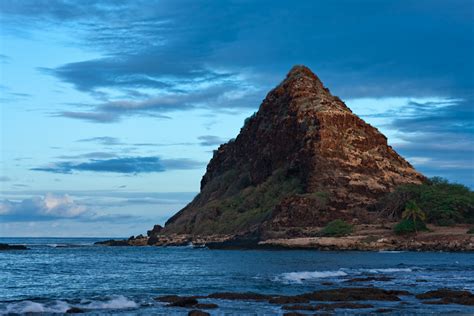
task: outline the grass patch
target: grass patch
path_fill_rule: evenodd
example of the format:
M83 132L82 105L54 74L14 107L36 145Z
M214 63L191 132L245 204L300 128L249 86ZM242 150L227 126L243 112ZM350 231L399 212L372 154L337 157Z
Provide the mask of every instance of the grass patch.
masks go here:
M353 231L354 229L353 225L350 224L341 219L337 219L337 220L332 221L325 226L320 232L320 236L329 237L340 237L350 235Z

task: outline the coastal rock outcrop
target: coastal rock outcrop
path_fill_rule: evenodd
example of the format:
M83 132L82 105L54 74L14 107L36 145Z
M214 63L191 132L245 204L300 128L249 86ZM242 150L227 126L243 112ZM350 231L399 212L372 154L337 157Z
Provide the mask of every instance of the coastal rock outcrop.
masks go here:
M94 245L111 246L115 247L122 246L131 246L131 245L128 240L117 240L109 239L111 240L99 241L94 243Z
M0 244L0 251L11 250L27 250L30 249L23 245L12 245L1 243Z
M474 294L468 291L459 290L443 289L437 289L439 290L434 290L421 294L417 295L416 298L421 299L437 299L439 300L426 301L423 303L428 304L452 304L469 305L474 306Z
M410 183L419 184L426 179L387 144L387 138L376 129L359 118L337 97L332 95L315 74L305 66L294 66L283 81L266 96L257 113L247 119L238 136L216 150L201 181L201 191L192 202L168 220L164 228L159 230L159 234L185 234L196 236L235 234L251 234L266 238L284 237L316 227L320 227L337 218L361 222L370 222L373 215L366 210L383 195L394 190L397 186Z

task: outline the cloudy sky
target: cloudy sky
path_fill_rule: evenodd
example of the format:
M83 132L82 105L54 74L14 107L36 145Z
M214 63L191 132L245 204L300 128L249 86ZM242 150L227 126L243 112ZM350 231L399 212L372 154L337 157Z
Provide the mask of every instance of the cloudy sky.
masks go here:
M161 223L191 200L198 190L206 164L219 144L236 136L245 118L255 112L268 90L280 82L293 64L304 64L310 67L333 93L341 97L354 112L386 134L391 145L427 176L439 175L474 188L474 119L474 9L472 1L345 0L331 1L211 1L151 0L117 1L1 0L0 8L0 236L125 236L142 233L157 223Z

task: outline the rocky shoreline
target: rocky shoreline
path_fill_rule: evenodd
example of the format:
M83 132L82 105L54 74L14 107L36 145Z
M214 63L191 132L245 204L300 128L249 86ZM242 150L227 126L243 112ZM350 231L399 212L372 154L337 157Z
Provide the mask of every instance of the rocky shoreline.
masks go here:
M198 236L178 234L142 236L131 237L127 240L110 240L98 242L96 244L108 246L180 246L205 247L212 249L283 249L288 250L297 249L331 251L425 251L468 252L474 251L474 235L467 234L468 226L460 225L453 227L445 227L431 226L430 231L402 236L396 235L389 229L374 225L362 225L357 228L356 233L345 237L296 237L260 240L257 236L247 235L222 235Z
M153 298L166 307L188 309L188 316L202 316L211 315L207 311L218 309L224 301L245 302L265 302L280 307L286 316L307 315L301 312L317 311L334 312L338 309L363 310L373 310L369 312L382 313L396 312L395 308L377 308L374 302L399 302L399 304L408 304L401 298L406 297L414 297L419 303L427 305L443 305L454 304L468 306L474 306L474 294L469 291L444 288L417 294L404 290L388 290L376 287L347 287L326 289L295 295L271 295L252 292L219 292L206 295L183 296L173 295L166 295ZM72 306L66 313L82 313L87 312L79 307Z
M300 312L317 311L333 312L337 309L365 310L370 309L376 309L372 312L379 313L395 312L395 309L377 308L372 304L375 301L398 302L403 303L401 297L414 296L421 304L434 305L440 305L455 304L469 306L474 306L474 294L468 291L463 290L441 289L433 290L423 293L415 294L402 290L389 290L373 287L350 287L344 288L320 290L312 292L292 296L280 295L269 295L250 292L242 293L229 292L219 293L215 293L205 296L185 296L169 295L156 297L155 300L166 304L165 307L178 307L191 309L187 315L203 316L211 314L202 310L210 310L218 308L221 300L243 301L257 301L266 302L280 306L286 316L307 315Z

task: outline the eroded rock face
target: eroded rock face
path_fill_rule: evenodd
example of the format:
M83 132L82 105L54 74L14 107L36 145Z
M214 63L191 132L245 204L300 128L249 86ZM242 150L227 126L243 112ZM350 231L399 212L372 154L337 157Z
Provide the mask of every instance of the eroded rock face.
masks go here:
M257 113L247 120L236 139L220 146L209 163L201 182L201 192L192 202L168 221L162 232L200 235L240 233L244 231L259 231L263 233L283 230L294 227L300 228L320 226L336 218L370 220L363 211L382 195L393 190L398 185L410 183L421 183L425 178L387 144L387 138L376 129L355 115L338 97L334 96L310 70L303 66L295 66L289 73L284 81L268 94Z

